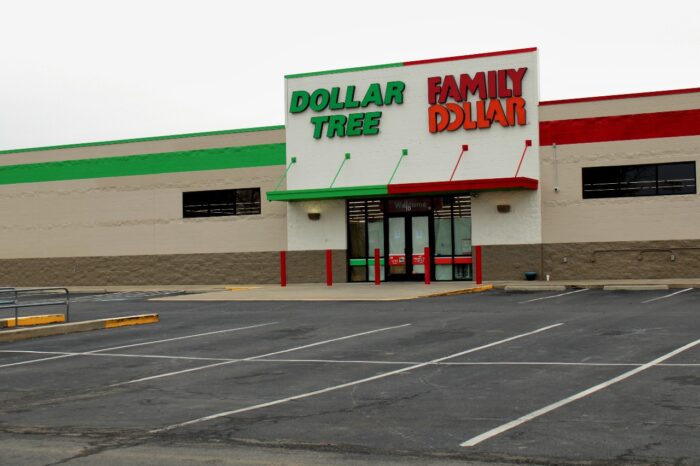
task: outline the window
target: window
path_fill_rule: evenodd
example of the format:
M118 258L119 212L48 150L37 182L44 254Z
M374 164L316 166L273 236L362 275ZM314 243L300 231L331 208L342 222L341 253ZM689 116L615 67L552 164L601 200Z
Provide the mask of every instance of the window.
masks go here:
M220 216L247 215L261 214L261 201L259 188L250 188L248 189L240 189L218 190L191 192L183 192L183 218L211 217Z
M681 162L677 163L653 164L582 168L583 194L583 199L648 196L686 194L696 194L696 173L695 162Z

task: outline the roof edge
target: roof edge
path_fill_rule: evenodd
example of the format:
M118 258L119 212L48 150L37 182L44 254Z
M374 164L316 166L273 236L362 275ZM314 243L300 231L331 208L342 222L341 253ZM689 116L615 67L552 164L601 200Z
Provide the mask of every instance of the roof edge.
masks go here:
M387 68L411 66L442 62L482 58L505 55L535 52L538 51L536 47L524 48L490 52L479 53L430 59L407 61L383 64L344 68L322 71L317 71L285 75L285 79L293 79L314 76L355 72Z
M122 144L144 142L174 139L232 134L251 132L266 131L285 129L285 125L276 125L272 126L267 126L205 132L189 133L149 137L93 142L70 144L64 145L46 146L30 148L23 148L4 150L0 150L0 155L13 154L28 152L68 149L96 146Z
M679 94L694 93L700 92L700 87L690 88L667 90L655 91L636 93L617 94L600 96L596 96L577 98L543 101L538 104L541 106L558 105L563 104L589 102L595 101L616 100L635 98L650 97L659 96Z
M478 53L465 55L446 57L430 59L410 61L404 62L404 66L410 66L435 63L453 61L482 58L507 55L527 53L537 52L538 51L537 47L514 49L490 52Z

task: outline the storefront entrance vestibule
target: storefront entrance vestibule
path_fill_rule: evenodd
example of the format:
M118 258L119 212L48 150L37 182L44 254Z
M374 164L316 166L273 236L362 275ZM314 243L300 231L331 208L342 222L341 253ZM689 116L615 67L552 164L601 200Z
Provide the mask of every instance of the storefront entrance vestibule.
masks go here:
M351 281L374 281L375 270L374 251L379 248L380 262L381 281L424 280L426 267L430 267L431 277L436 280L472 280L471 253L471 204L469 195L448 196L397 198L347 201L348 231L348 276ZM425 251L429 247L429 254L427 264Z

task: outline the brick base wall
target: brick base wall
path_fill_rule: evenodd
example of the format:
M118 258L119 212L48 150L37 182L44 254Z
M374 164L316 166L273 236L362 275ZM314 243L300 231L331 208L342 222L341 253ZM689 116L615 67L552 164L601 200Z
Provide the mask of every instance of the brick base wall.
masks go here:
M608 279L700 278L700 240L671 241L617 242L571 243L488 246L483 246L483 280L523 280L525 271L534 271L538 273L538 279L544 279L546 274L553 280Z
M225 284L279 283L279 251L264 252L203 254L86 257L31 259L0 259L0 286L81 286L132 285ZM287 261L288 283L325 282L325 250L317 251L288 251ZM346 282L345 250L334 250L333 255L333 275L336 282Z

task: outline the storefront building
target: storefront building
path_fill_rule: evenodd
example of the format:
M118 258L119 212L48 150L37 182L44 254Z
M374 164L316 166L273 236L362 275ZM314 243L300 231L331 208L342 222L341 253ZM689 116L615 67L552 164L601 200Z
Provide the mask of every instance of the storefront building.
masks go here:
M0 152L0 282L7 285L90 284L276 283L279 279L279 251L286 251L289 282L324 282L326 253L331 250L335 281L372 282L375 278L375 253L378 257L380 280L422 280L428 267L433 280L474 280L476 248L481 251L483 280L522 279L524 272L533 271L542 279L649 278L696 277L700 275L700 204L696 184L700 147L700 89L539 102L538 50L519 50L286 76L286 124L282 126Z

